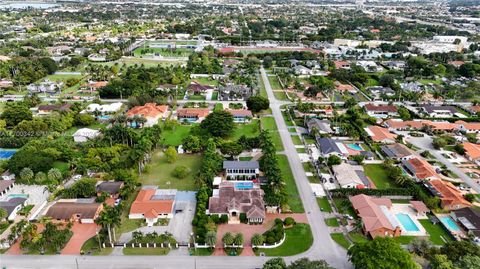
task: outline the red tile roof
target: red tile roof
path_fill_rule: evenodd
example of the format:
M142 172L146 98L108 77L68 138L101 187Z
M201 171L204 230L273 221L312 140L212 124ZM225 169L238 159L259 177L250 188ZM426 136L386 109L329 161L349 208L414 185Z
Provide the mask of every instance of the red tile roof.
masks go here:
M130 214L144 214L145 217L150 218L152 217L148 217L156 212L157 213L154 217L158 216L158 214L168 214L172 212L173 208L174 200L154 200L150 199L156 194L156 189L141 189L135 200L132 204L130 210Z
M154 118L164 114L168 109L168 105L157 105L154 103L147 103L143 106L138 106L134 107L131 109L126 113L128 117L132 117L136 115L139 115L147 118L148 117Z
M412 158L407 161L413 168L415 172L415 176L419 179L426 179L434 177L435 178L439 178L439 176L436 172L432 165L431 166L428 162L421 158Z
M389 209L392 205L391 200L384 198L378 198L372 197L362 194L348 198L351 202L353 207L358 213L358 214L362 219L366 232L371 232L383 228L391 230L395 229L382 211L380 206L385 206Z
M380 142L387 140L391 140L394 141L397 136L398 135L389 132L387 128L385 128L377 126L370 126L366 128L369 132L369 134L373 141Z
M464 150L465 148L465 153L470 159L475 160L480 158L480 145L468 142L464 142L463 144Z
M442 203L442 206L448 208L454 208L469 207L473 205L463 198L462 194L460 193L452 183L441 180L432 180L428 182L434 189L438 191L441 196L440 198Z
M208 108L183 108L177 110L177 115L180 117L192 116L199 117L206 117L209 113L210 112Z
M251 117L253 116L251 111L250 110L242 109L234 109L230 110L227 110L234 116L240 116L247 117Z
M370 103L365 105L365 110L368 111L392 112L397 112L397 107L393 105L377 105L379 106Z

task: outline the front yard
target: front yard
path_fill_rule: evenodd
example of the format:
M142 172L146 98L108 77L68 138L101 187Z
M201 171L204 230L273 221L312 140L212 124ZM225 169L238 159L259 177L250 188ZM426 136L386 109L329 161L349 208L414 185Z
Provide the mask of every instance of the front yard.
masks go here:
M278 161L284 180L286 186L286 190L288 198L288 204L291 210L296 213L303 213L304 211L302 201L298 192L297 186L288 161L287 156L278 154Z
M284 150L280 135L278 131L277 126L273 117L262 117L261 120L262 129L264 130L268 130L272 139L277 151L282 151Z
M279 247L270 249L259 249L258 251L259 253L263 252L267 256L290 256L302 253L308 250L313 243L313 238L309 224L298 223L291 228L285 230L286 239Z

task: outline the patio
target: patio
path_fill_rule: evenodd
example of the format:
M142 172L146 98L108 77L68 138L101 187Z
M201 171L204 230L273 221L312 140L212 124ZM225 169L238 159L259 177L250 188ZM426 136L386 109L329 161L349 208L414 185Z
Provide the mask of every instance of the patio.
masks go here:
M401 226L402 230L402 236L428 236L428 233L418 220L421 219L428 219L427 214L420 214L416 212L413 208L411 204L393 204L389 211L394 216L397 221ZM408 219L404 216L402 214L407 216L413 223L417 229L410 224L412 223L407 223Z

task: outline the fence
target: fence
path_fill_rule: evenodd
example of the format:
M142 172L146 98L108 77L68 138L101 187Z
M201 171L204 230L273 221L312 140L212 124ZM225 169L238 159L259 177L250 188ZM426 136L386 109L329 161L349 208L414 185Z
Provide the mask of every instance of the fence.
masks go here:
M252 247L257 248L261 248L266 249L275 248L281 245L282 245L286 238L285 232L284 235L282 239L278 242L272 245L268 245L264 243L263 245L257 245L259 246L253 245L252 246Z

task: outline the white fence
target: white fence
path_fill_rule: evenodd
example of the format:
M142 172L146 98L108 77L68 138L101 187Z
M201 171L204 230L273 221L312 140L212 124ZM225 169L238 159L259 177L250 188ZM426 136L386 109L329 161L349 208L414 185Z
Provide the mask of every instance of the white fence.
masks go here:
M252 245L252 247L257 248L262 248L266 249L275 248L281 245L282 245L286 238L285 232L284 235L282 239L278 242L272 245L268 245L264 243L264 244L260 246L259 244L258 246Z

